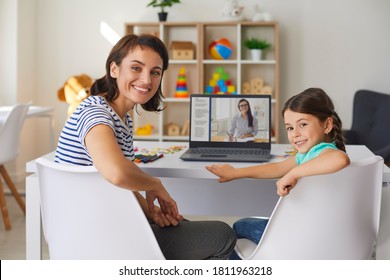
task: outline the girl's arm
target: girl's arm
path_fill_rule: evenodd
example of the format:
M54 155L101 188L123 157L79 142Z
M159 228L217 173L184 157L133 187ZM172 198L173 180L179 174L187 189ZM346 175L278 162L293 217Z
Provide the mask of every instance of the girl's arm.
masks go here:
M321 154L314 158L309 161L297 166L292 169L277 182L277 193L282 196L287 195L296 184L298 180L303 177L308 176L324 174L332 173L340 170L344 168L350 164L350 160L347 154L342 151L338 150L330 149L325 149Z
M117 143L116 138L111 128L106 125L96 125L88 132L85 138L85 144L95 166L105 179L117 186L128 189L132 191L146 191L146 200L148 204L149 212L154 211L154 206L153 201L157 198L163 213L167 214L178 219L179 215L176 203L171 197L166 190L159 179L151 176L144 172L134 163L130 160L126 159Z
M205 168L219 177L220 177L219 182L227 182L235 179L244 178L268 179L279 178L283 176L292 169L296 166L295 157L290 157L285 160L280 162L262 164L258 165L239 168L235 168L229 164L213 164Z

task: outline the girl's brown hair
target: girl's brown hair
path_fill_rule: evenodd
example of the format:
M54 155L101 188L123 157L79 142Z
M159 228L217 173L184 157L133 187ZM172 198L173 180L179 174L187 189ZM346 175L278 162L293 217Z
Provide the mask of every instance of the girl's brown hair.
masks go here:
M329 135L331 139L339 150L346 151L342 131L342 122L337 113L335 112L333 103L331 99L322 89L318 88L309 88L302 92L292 97L286 102L282 111L283 118L286 110L290 110L294 112L309 114L314 116L322 122L326 121L328 117L331 117L333 121L333 128Z

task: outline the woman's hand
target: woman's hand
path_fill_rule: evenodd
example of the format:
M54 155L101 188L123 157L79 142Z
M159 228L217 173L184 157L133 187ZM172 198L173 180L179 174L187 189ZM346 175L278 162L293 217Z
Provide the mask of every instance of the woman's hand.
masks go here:
M180 221L180 217L182 217L179 213L178 208L176 203L169 194L163 186L162 184L161 187L157 190L146 191L146 200L149 210L150 216L154 215L155 208L154 201L157 199L160 206L161 210L164 215L168 215L173 218Z
M276 182L277 189L277 193L278 195L283 197L289 194L290 191L294 188L297 183L298 179L292 176L288 173Z
M206 169L219 177L220 177L219 182L227 182L235 179L235 177L233 177L233 175L235 168L232 166L228 164L213 164L209 166L206 166Z
M153 210L151 211L149 211L149 218L155 223L161 227L172 226L177 226L179 222L183 220L183 216L181 215L176 216L178 217L173 217L168 214L164 214L159 207L158 207L154 205Z

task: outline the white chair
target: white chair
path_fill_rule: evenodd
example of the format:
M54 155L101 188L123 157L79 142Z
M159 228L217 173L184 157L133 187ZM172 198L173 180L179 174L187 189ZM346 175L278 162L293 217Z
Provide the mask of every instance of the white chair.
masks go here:
M380 221L380 226L378 235L378 239L376 247L376 259L381 260L390 260L390 185L386 185L388 186L383 187L382 192L381 214Z
M258 245L246 239L239 239L235 249L241 259L298 259L302 260L317 259L370 259L372 255L378 233L380 213L383 169L383 159L377 155L363 160L354 162L346 168L335 173L302 178L287 197L280 198L272 214L262 237Z
M85 259L124 259L128 260L133 259L141 260L146 259L165 259L161 251L150 226L133 192L113 185L107 181L92 167L58 164L47 158L40 158L36 160L39 180L43 227L45 238L48 244L50 259L74 259L78 260Z
M4 164L13 160L19 155L19 142L20 134L29 106L28 104L17 104L9 112L0 125L0 172L5 181L24 214L25 214L25 203L18 192L7 171ZM9 230L12 228L8 213L3 186L0 177L0 203L5 229Z

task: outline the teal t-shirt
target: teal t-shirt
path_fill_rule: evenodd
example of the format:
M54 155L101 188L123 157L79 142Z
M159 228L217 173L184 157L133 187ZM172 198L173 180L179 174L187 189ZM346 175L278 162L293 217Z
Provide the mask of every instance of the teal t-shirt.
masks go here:
M298 164L299 165L304 163L316 157L324 150L330 148L336 150L338 150L335 144L336 143L329 143L321 142L313 147L306 153L303 154L298 152L295 157L297 165Z

